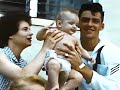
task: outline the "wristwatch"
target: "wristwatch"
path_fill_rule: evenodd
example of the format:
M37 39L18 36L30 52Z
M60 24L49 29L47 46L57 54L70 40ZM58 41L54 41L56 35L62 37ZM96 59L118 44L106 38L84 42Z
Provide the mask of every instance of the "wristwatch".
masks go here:
M85 66L85 64L83 62L79 67L80 70L84 68Z

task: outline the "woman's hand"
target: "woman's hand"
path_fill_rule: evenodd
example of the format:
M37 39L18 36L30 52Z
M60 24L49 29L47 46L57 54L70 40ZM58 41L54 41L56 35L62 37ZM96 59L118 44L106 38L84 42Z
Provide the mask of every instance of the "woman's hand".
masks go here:
M82 63L81 59L80 61L81 55L79 55L80 51L80 50L76 45L76 49L75 50L72 46L65 43L64 44L67 48L68 49L58 48L58 52L57 53L62 55L66 57L66 61L67 59L71 64L73 69L78 70L79 70L79 65L83 64Z
M63 40L64 34L65 33L63 33L56 29L57 30L55 30L48 32L46 39L45 38L43 46L44 48L53 49L55 45L55 44L61 40L62 38Z

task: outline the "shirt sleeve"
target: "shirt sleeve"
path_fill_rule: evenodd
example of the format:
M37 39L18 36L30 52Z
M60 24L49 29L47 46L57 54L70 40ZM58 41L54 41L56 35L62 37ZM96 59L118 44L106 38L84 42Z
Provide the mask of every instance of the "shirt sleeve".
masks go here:
M101 54L101 61L102 65L98 65L97 72L95 71L93 71L93 74L91 82L89 85L93 90L120 90L120 48L117 47L110 43L106 43L108 44L102 49Z
M1 48L0 49L0 53L2 53L3 52Z
M88 85L94 90L120 90L120 84L119 86L120 80L120 75L119 77L120 73L117 73L112 75L106 76L106 77L101 75L94 71L93 72L93 76L90 84ZM119 70L119 72L120 72L120 71ZM118 74L119 74L119 75L118 76ZM116 79L117 79L117 80L116 81Z

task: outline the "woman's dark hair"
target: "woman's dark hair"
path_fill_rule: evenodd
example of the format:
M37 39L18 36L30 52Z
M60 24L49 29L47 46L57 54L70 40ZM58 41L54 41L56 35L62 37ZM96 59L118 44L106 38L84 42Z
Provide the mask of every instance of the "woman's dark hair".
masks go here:
M17 27L19 27L19 23L20 21L24 21L28 22L29 25L31 25L31 17L25 13L13 12L8 12L10 13L6 13L5 15L0 18L0 47L4 47L8 45L8 40L11 35L13 35L18 32L19 28Z

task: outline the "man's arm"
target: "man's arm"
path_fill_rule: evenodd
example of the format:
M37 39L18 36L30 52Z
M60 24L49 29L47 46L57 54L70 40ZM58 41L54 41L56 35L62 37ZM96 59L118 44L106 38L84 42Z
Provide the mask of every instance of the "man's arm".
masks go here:
M65 53L68 53L68 56L66 60L70 61L70 62L72 66L72 68L73 68L82 74L88 85L91 85L89 86L93 88L91 89L98 90L111 90L115 89L116 90L120 90L120 84L119 86L120 80L120 69L113 74L112 76L109 72L109 70L114 70L113 67L117 68L116 67L116 65L114 65L107 71L105 71L109 73L110 74L106 76L103 76L92 70L81 61L79 56L76 50L71 47L70 45L66 44L64 44L65 46L69 48L70 49L65 49L59 48L57 49L61 52L57 52L60 54L65 55ZM119 65L119 69L120 68L120 64L117 65ZM80 49L77 47L76 47L76 48ZM109 68L111 66L110 64Z
M58 49L57 53L60 54L64 56L66 52L67 54L68 52L68 56L66 57L67 59L65 60L69 60L72 66L72 68L80 72L86 80L88 84L89 83L90 83L92 78L93 72L93 71L86 66L85 66L80 70L79 66L83 63L80 59L81 58L78 52L80 52L80 51L79 47L75 47L78 48L79 51L77 51L71 46L66 43L64 45L69 49L58 48Z

